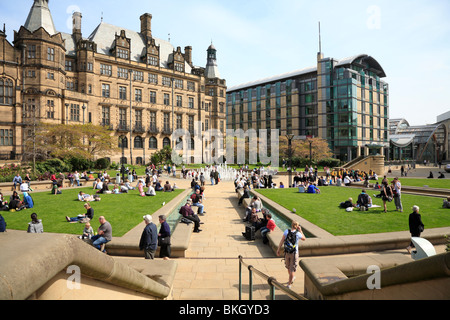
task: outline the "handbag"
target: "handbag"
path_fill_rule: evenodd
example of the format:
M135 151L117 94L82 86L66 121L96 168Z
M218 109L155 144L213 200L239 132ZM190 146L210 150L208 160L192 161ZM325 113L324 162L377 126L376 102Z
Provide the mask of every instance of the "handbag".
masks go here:
M164 237L158 236L158 246L166 245L170 245L171 244L170 240L170 236L166 237Z

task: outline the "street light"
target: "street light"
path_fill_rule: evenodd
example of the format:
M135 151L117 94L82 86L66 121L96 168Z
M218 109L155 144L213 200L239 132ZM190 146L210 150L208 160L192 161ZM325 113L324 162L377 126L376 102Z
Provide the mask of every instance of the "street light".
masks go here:
M309 146L310 152L310 168L312 165L312 145L313 141L310 139L308 140L309 144L310 148Z
M84 132L85 117L85 111L87 107L85 107L87 106L83 104L82 108L83 112L83 130ZM85 134L83 134L83 147L85 144Z
M122 166L121 164L122 180L122 182L124 182L125 166L124 167L125 153L124 155L125 141L126 137L124 136L122 136L121 139L122 156L121 162Z
M129 69L130 87L130 147L129 145L130 151L130 164L133 165L132 148L132 78L133 70L131 69Z
M68 111L69 103L67 103L65 104L66 110L66 124L68 124Z
M292 185L292 141L294 137L294 135L292 134L287 134L286 137L288 140L288 147L289 165L288 173L289 175L289 187L293 186Z

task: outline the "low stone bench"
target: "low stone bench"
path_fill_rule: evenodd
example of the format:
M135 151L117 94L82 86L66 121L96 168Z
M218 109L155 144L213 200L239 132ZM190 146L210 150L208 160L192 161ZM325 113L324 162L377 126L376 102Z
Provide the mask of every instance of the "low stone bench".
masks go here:
M275 230L267 234L267 239L269 240L269 244L275 254L276 254L279 244L280 243L283 236L284 231L277 227ZM250 205L252 198L253 197L249 198L244 198L242 202L242 207L243 205L244 210ZM236 193L239 200L243 195L243 190L236 190ZM259 218L263 218L262 213L258 213Z
M52 190L53 183L51 180L46 180L42 181L31 181L30 184L30 188L34 191ZM12 182L7 182L3 183L0 183L0 190L2 190L9 193L14 191L14 186ZM85 179L81 180L80 181L80 187L92 186L93 180L86 181ZM67 179L65 179L63 185L63 189L66 188L70 187L70 181ZM16 191L20 191L19 186L18 188L17 186ZM74 183L74 187L77 187L76 183Z
M139 249L139 243L141 235L145 227L145 222L142 222L121 238L113 238L106 246L106 251L110 254L116 256L144 257L144 252ZM175 229L172 233L171 238L171 257L185 257L186 250L189 248L190 239L193 232L194 224L187 224L180 222L178 222ZM169 216L192 191L191 189L187 189L170 202L153 214L156 218L160 215L164 215ZM159 246L154 256L159 257ZM159 229L159 223L156 223L158 231Z

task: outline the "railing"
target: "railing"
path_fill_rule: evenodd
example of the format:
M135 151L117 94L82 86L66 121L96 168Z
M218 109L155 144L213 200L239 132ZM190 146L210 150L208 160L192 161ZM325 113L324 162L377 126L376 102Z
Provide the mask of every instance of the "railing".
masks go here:
M243 256L239 256L239 300L242 300L242 267L245 266L249 271L249 301L253 300L253 275L254 273L268 282L270 289L270 299L275 301L275 288L280 290L294 300L308 300L304 296L300 295L278 282L274 277L270 277L267 275L256 269L251 265L246 264L243 260Z

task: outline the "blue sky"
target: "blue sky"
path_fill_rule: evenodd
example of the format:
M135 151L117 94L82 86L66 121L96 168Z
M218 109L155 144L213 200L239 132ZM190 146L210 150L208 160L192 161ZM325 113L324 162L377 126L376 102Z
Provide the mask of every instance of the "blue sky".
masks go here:
M227 80L228 87L315 65L318 48L318 22L321 21L322 39L322 51L326 57L338 59L365 53L373 56L385 70L390 88L390 118L405 118L413 125L435 123L437 115L450 111L450 102L446 93L450 91L450 0L397 0L393 1L377 0L347 0L343 1L321 0L314 1L288 0L269 1L265 0L176 0L167 1L155 0L89 0L50 0L50 8L57 31L70 33L71 13L79 10L83 13L82 32L86 38L101 21L102 14L105 22L136 31L140 30L139 16L147 11L153 15L152 25L153 37L168 40L176 47L193 46L193 63L200 66L206 66L206 50L212 41L218 51L218 63L221 76ZM0 23L6 23L8 41L13 41L13 30L17 30L24 24L33 0L28 0L0 1Z

